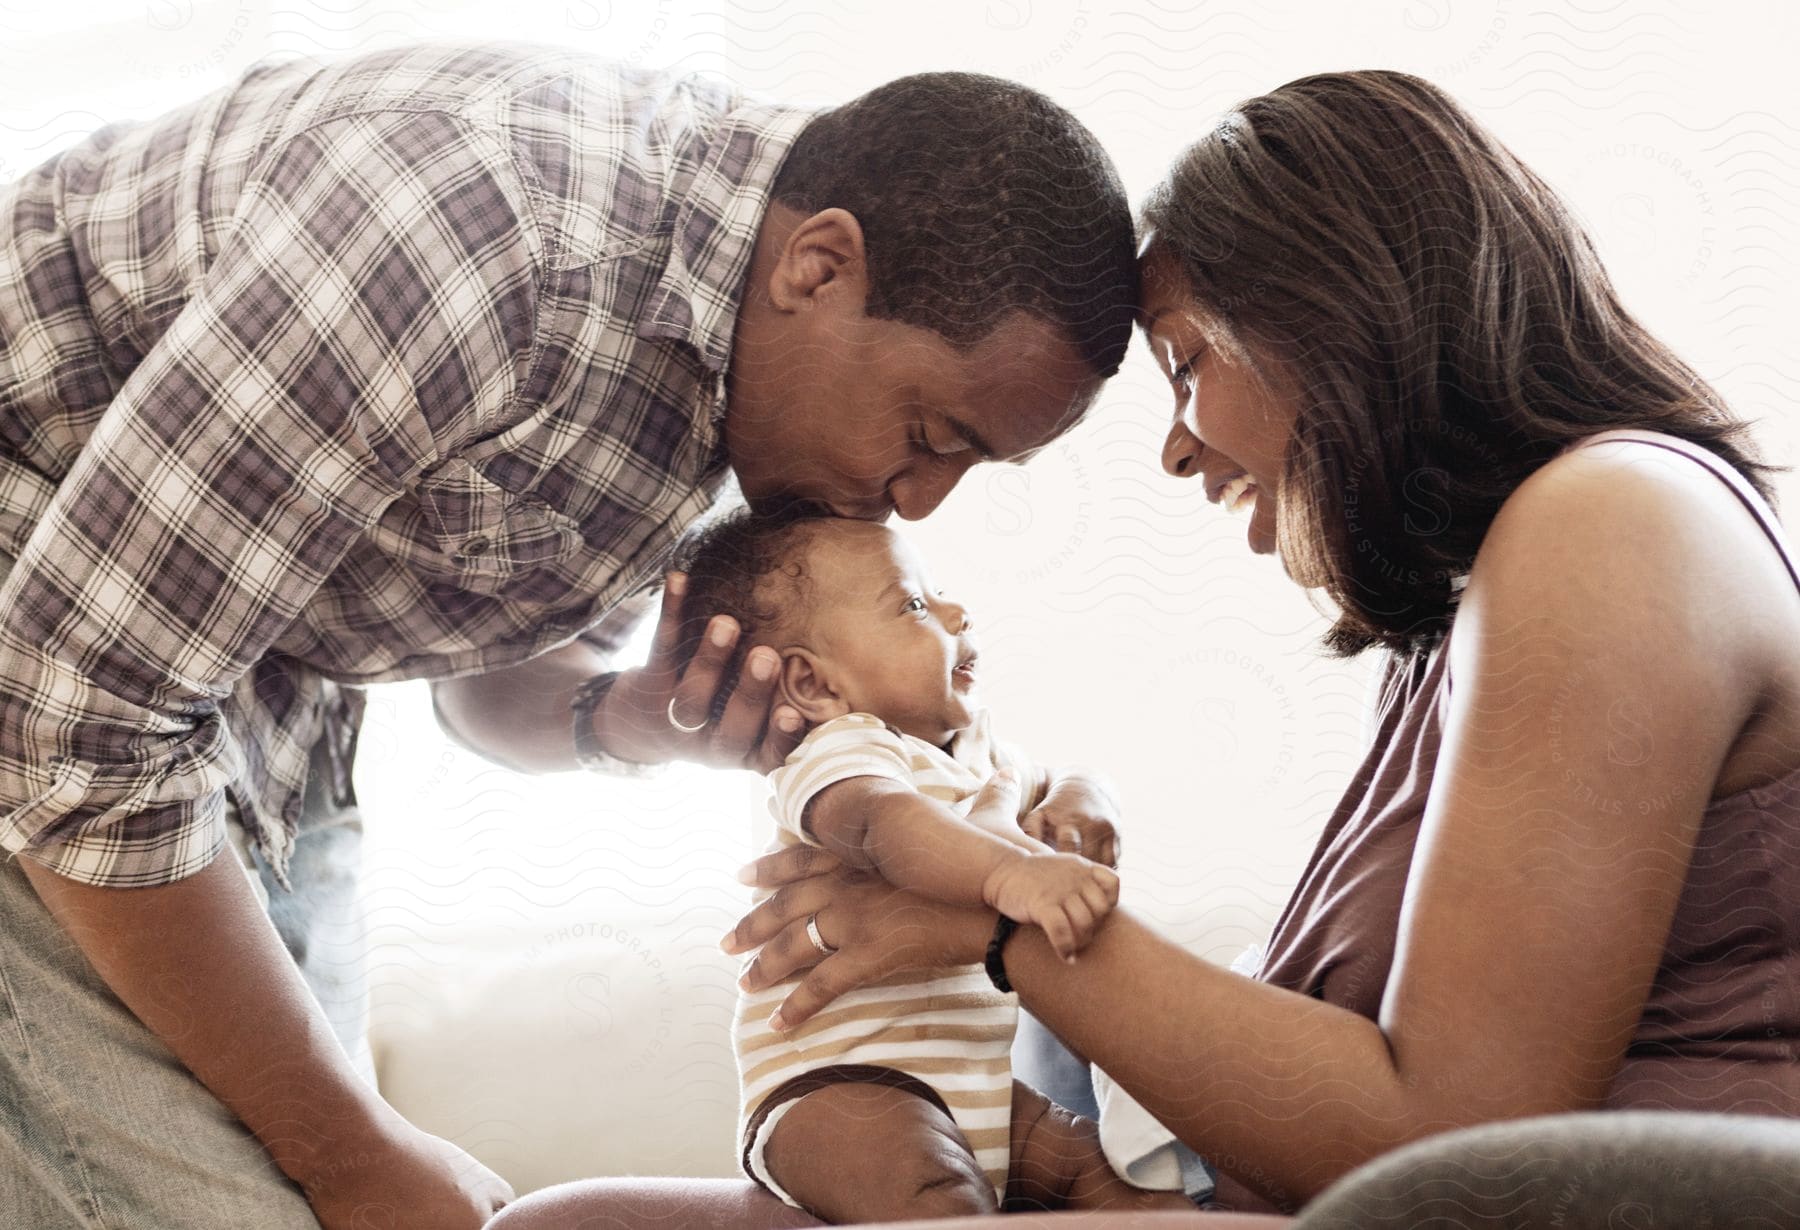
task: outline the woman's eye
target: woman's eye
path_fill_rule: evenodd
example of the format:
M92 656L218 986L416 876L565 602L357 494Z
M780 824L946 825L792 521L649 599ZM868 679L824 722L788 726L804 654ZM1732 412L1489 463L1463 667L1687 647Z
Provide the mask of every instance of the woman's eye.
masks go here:
M1182 364L1173 371L1170 381L1178 393L1184 395L1191 391L1193 384L1193 367L1191 361Z

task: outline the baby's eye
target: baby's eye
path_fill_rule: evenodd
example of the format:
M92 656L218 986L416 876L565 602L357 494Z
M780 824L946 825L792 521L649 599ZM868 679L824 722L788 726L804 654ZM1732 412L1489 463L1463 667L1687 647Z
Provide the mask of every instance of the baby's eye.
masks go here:
M904 613L915 613L927 610L926 603L922 596L914 595L909 597L903 607Z

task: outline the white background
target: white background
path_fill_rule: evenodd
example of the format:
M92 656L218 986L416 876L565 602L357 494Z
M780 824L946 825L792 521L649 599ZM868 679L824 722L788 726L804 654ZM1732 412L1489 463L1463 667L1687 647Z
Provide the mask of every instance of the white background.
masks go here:
M1514 0L1417 0L1388 4L1255 0L1195 5L1038 0L869 4L572 0L292 0L273 6L242 0L0 0L0 183L108 120L149 116L227 81L263 54L329 56L415 39L528 39L732 77L754 92L828 104L910 70L968 67L1026 80L1076 110L1115 156L1133 200L1140 200L1178 152L1230 102L1310 71L1381 66L1420 72L1455 92L1573 203L1592 229L1627 303L1755 419L1772 460L1796 460L1796 339L1800 327L1800 140L1792 63L1800 10L1785 4L1519 3ZM1313 646L1325 623L1271 561L1250 557L1236 523L1155 467L1170 400L1144 349L1134 351L1089 422L1026 469L979 469L930 521L910 529L941 584L971 606L983 637L986 693L1001 731L1048 762L1084 761L1112 775L1127 801L1126 897L1195 949L1224 960L1265 933L1356 757L1370 664L1323 661ZM744 896L729 874L752 850L750 779L678 769L647 785L571 775L530 781L490 767L442 742L430 720L422 684L375 689L358 777L371 831L367 872L378 963L453 960L473 942L500 960L530 960L560 939L633 917L655 927L658 968L677 970L728 926ZM604 1020L609 987L573 977L545 1010Z

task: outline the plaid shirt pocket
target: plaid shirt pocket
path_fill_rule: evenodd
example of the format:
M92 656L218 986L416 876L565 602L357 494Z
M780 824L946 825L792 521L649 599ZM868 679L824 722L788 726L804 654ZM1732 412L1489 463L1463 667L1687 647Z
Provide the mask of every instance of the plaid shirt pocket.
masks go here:
M415 490L425 533L414 541L423 549L414 563L454 579L458 585L476 592L494 592L519 574L565 561L584 546L579 524L535 496L516 494L495 484L460 457L438 466L419 481Z

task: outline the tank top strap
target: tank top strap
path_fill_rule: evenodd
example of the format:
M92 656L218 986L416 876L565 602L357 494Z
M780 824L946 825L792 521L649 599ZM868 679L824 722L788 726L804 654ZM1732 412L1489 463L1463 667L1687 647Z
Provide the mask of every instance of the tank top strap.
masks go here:
M1605 442L1628 441L1645 444L1684 456L1704 467L1726 484L1756 519L1783 561L1792 581L1800 589L1800 563L1771 507L1735 468L1705 448L1673 436L1642 430L1619 429L1596 433L1569 446L1569 451Z

